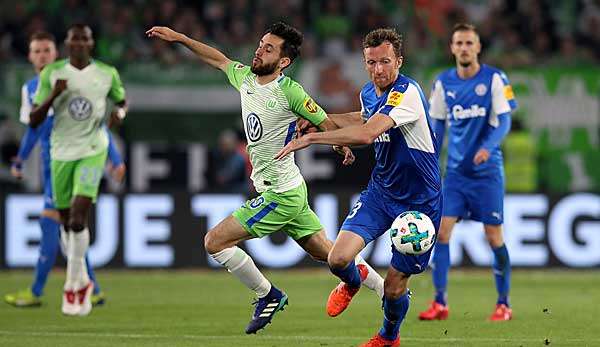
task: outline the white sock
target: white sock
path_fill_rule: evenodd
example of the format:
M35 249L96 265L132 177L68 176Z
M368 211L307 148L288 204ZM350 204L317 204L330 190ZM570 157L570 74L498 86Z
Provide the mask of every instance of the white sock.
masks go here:
M89 283L89 278L85 262L85 257L89 244L89 229L86 228L79 232L70 232L70 244L67 263L68 264L67 277L70 274L72 282L75 290L79 290Z
M60 227L60 246L62 254L66 257L68 256L68 244L69 234L64 228L62 224Z
M384 292L384 279L358 254L355 259L355 264L362 264L367 267L368 271L368 275L366 279L361 284L370 289L375 291L377 295L381 298L383 298Z
M271 289L271 284L256 266L251 257L241 249L236 246L228 248L214 254L209 254L213 259L225 267L252 291L255 291L259 298L265 297Z

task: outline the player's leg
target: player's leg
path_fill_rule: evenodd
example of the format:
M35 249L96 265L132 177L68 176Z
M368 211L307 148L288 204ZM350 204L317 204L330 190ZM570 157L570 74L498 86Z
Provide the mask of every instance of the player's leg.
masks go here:
M384 316L382 326L377 334L372 337L369 341L361 345L363 347L382 347L386 346L395 347L400 345L399 329L408 311L410 302L410 297L411 293L408 289L408 283L410 275L396 270L393 266L390 266L386 277L385 282L383 305Z
M99 154L76 161L73 179L73 199L71 205L68 227L69 227L69 239L67 255L67 283L74 288L79 306L79 310L78 315L84 316L90 313L92 308L91 297L93 292L94 284L90 279L86 265L85 258L90 242L90 233L88 225L90 211L97 198L100 181L103 171L107 155L106 150Z
M308 204L307 193L304 202L304 206L297 216L282 229L291 237L315 260L320 261L327 262L329 254L333 246L333 242L327 238L326 234L317 216ZM383 295L383 278L359 255L355 255L355 261L358 269L362 269L363 274L367 273L366 278L363 278L362 285L373 290L381 299ZM306 191L305 185L303 185L302 193Z
M493 270L498 297L494 313L490 316L490 320L497 321L510 320L512 317L512 310L509 304L509 297L511 273L511 268L509 254L503 239L501 225L496 225L484 224L484 228L487 239L492 249L494 255Z
M208 232L204 240L207 253L216 261L225 267L251 290L255 292L258 298L253 316L246 329L247 334L255 333L269 324L276 313L281 310L288 302L287 295L271 283L262 273L248 254L236 245L241 241L256 237L263 237L279 230L291 220L297 213L298 205L291 197L298 195L293 191L278 194L268 191L256 198L248 201L215 227Z
M330 293L327 304L327 314L334 317L342 313L348 306L352 298L360 288L361 283L368 277L369 269L361 264L356 264L355 258L367 244L388 230L393 220L385 211L385 205L380 195L368 190L363 192L344 222L328 258L328 263L332 273L343 281Z
M100 306L104 304L106 300L106 295L101 289L98 282L92 265L89 259L89 255L86 253L85 262L86 266L86 270L91 281L94 285L91 300L93 306Z
M449 312L447 302L447 289L450 264L450 255L449 244L453 228L459 218L466 215L467 211L467 199L464 193L465 185L465 181L463 177L454 173L448 173L444 181L443 190L443 216L441 220L441 224L438 230L438 235L431 262L432 274L432 279L435 291L434 295L434 299L430 304L429 308L419 314L419 319L426 320L447 319Z

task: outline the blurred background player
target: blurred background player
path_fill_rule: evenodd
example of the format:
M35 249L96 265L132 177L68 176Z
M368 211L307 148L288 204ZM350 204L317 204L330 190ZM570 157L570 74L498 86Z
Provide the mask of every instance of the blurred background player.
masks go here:
M315 144L330 144L340 146L374 144L376 162L370 181L344 222L328 259L331 272L344 281L331 292L327 304L327 313L331 316L337 316L346 309L352 298L359 290L364 274L355 264L355 256L370 243L388 231L396 217L405 211L419 211L429 216L437 230L440 223L442 208L441 180L437 159L438 148L431 128L424 95L417 82L399 73L403 60L401 53L402 39L394 29L376 29L367 34L363 42L364 62L371 81L364 86L360 93L361 111L347 114L330 115L336 126L341 129L319 133L310 133L292 141L277 154L277 158L284 158L290 152ZM384 316L382 329L361 347L400 346L399 329L409 307L410 292L408 288L409 276L425 271L432 251L416 256L402 254L392 247L392 257L385 281L383 304Z
M432 263L433 281L436 293L430 308L419 315L420 320L446 319L448 315L447 294L448 271L450 266L449 243L452 230L458 220L464 218L483 222L487 240L494 254L493 270L498 294L496 308L490 318L494 321L510 320L513 314L509 304L510 275L511 271L509 255L502 234L504 182L503 157L500 144L509 131L511 124L511 112L515 110L517 105L506 74L497 68L479 63L478 56L481 51L479 36L474 26L467 24L456 24L452 32L450 47L456 61L456 67L442 72L435 81L430 99L430 110L438 143L442 147L447 122L449 128L447 169L444 184L444 212Z
M266 326L277 312L287 304L287 295L269 282L245 251L237 247L238 242L253 238L260 238L281 230L291 237L316 260L325 262L332 245L319 220L308 204L306 185L292 154L279 161L274 159L276 153L294 138L297 120L299 116L324 129L333 125L324 112L303 89L300 85L282 73L298 56L303 36L298 30L284 23L279 22L271 26L262 37L250 67L231 60L218 50L165 27L154 27L147 31L148 36L182 43L208 64L225 72L231 84L241 93L242 116L248 142L247 149L253 165L252 181L260 196L247 202L208 232L205 238L205 248L213 259L224 266L250 289L256 292L258 299L253 317L246 329L246 333L255 333ZM364 284L373 289L379 288L379 294L383 285L383 279L360 258L365 275L370 274ZM352 154L347 149L345 160Z
M52 188L55 206L59 211L62 224L67 260L67 272L63 298L62 313L69 315L87 315L91 310L91 295L95 286L85 269L85 255L89 244L88 215L93 202L95 202L108 151L109 138L103 122L108 97L118 106L111 114L109 125L120 122L125 116L125 92L116 69L91 58L90 54L94 44L91 30L87 25L77 24L69 28L65 42L70 58L49 64L42 70L38 87L33 102L33 109L30 114L30 126L35 129L43 125L52 106L54 113L54 118L50 141Z
M13 162L10 173L17 179L22 179L22 166L39 140L41 148L42 176L44 188L44 207L39 220L41 230L40 249L39 257L36 264L34 281L31 287L17 292L5 295L4 299L6 303L19 307L39 306L48 275L54 265L59 248L60 228L60 217L53 204L50 171L50 136L53 124L53 118L51 113L42 124L35 129L28 126L25 134L22 139L17 158ZM46 32L38 32L31 35L29 47L29 59L37 75L25 83L22 88L22 96L20 114L21 122L28 125L33 96L38 85L39 74L45 66L55 61L57 57L57 51L54 36ZM125 167L119 154L112 141L112 137L108 131L109 141L109 157L111 162L113 177L116 181L121 181L125 172ZM87 270L90 278L94 283L94 292L92 296L92 304L104 304L105 294L101 291L89 261L86 256Z

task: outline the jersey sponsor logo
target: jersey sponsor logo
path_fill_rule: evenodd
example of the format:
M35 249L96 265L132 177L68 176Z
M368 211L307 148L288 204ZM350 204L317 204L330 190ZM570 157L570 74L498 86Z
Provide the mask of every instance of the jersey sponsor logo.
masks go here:
M377 143L380 142L391 142L390 135L387 133L385 132L381 134L373 141Z
M74 120L81 121L88 119L91 116L93 107L90 101L86 98L81 96L77 96L69 101L68 108L69 113Z
M480 96L484 96L486 94L487 90L487 88L485 84L481 83L476 85L475 90L476 95Z
M486 107L481 107L477 104L473 104L470 108L465 109L460 105L454 105L452 108L452 114L455 119L464 119L480 117L486 117Z
M395 107L399 105L402 101L404 94L396 91L392 91L388 96L386 103L386 105L389 105Z
M511 100L514 99L514 93L512 88L511 85L507 85L505 86L504 87L504 95L507 100Z
M304 107L309 113L313 114L317 113L318 109L318 107L316 103L310 98L309 98L304 101Z
M246 127L247 135L248 139L254 142L258 141L262 137L263 131L262 125L260 119L256 113L250 113L246 119Z
M274 109L277 105L277 100L275 99L268 99L265 105L267 109Z

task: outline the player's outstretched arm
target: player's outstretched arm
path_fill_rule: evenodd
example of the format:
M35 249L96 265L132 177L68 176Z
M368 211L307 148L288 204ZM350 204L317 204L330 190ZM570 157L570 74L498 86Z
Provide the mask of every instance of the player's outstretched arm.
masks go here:
M197 55L201 60L210 65L223 71L225 71L227 64L231 61L222 52L214 48L203 43L190 38L184 34L175 31L167 27L159 26L155 26L145 32L148 37L156 37L169 42L178 42L183 44Z
M331 131L320 132L314 133L310 133L300 138L295 139L291 141L281 150L277 154L274 158L280 159L292 152L305 148L312 144L327 144L345 146L371 144L377 137L387 130L396 125L393 119L380 113L370 118L368 122L357 126L349 126L344 128Z

